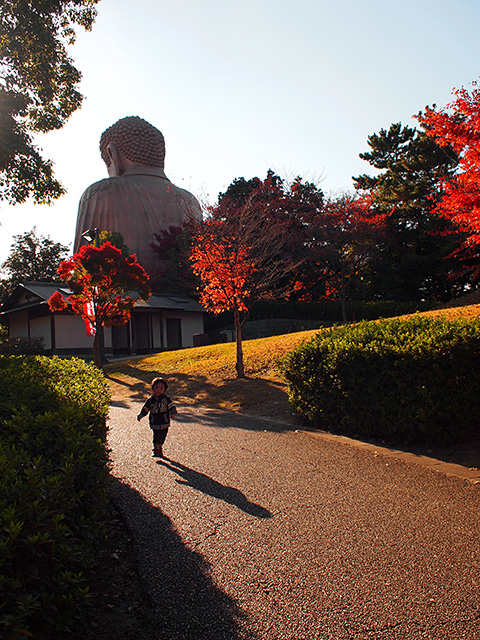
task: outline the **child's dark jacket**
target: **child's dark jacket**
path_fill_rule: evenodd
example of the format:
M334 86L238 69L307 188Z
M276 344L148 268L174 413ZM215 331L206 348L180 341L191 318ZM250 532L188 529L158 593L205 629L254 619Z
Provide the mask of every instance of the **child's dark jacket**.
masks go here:
M151 429L165 429L169 427L170 423L170 415L175 415L177 412L176 408L172 400L164 394L159 396L152 395L145 403L138 415L138 419L140 419L148 414L149 414L149 421Z

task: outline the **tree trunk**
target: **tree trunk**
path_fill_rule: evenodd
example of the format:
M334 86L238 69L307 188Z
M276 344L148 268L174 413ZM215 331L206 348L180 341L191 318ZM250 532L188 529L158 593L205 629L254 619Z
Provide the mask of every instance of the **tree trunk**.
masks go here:
M93 343L93 355L94 363L97 367L102 368L102 363L100 343L100 336L98 330L96 330Z
M234 323L236 335L236 369L238 378L245 378L243 355L242 334L242 328L240 318L240 314L238 309L234 309Z
M95 333L93 345L93 357L95 365L101 369L103 369L103 365L107 362L105 357L104 334L104 326L100 323L96 323L95 328Z

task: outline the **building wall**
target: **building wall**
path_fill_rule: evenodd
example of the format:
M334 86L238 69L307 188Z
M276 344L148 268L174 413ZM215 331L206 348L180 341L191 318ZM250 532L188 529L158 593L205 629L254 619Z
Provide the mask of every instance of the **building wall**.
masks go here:
M197 334L202 334L204 330L203 313L188 313L182 319L182 343L184 347L193 347L194 345L193 336Z
M152 344L154 350L158 351L162 350L164 342L162 340L162 321L161 314L153 314L152 317L152 330L153 346Z
M163 328L162 326L164 348L167 348L166 327L166 318L181 319L181 326L182 348L186 348L193 347L193 336L196 334L202 334L204 330L203 315L202 313L189 312L189 313L168 312L164 312L162 320Z
M9 315L9 334L13 337L39 337L43 338L45 349L59 355L72 355L87 356L93 352L93 337L87 336L84 320L77 314L58 313L53 315L53 323L51 315L28 319L28 310L23 310ZM194 335L203 333L204 328L202 312L162 311L150 315L152 341L150 347L153 352L168 349L167 336L167 319L180 320L181 348L194 347ZM104 327L104 342L107 352L112 350L112 330ZM54 339L52 335L52 323L54 327ZM132 331L130 322L128 331Z
M29 333L31 338L39 337L43 339L44 348L48 350L52 348L51 331L51 316L45 316L37 318L31 318L29 322L30 322L30 329Z
M9 323L9 335L14 338L19 337L28 337L28 313L26 310L20 312L17 314L11 314L8 319Z
M78 315L55 315L55 349L63 350L67 349L69 350L78 348L81 349L93 349L93 342L94 338L87 335L84 320ZM112 344L111 337L111 328L104 328L105 348L111 348Z

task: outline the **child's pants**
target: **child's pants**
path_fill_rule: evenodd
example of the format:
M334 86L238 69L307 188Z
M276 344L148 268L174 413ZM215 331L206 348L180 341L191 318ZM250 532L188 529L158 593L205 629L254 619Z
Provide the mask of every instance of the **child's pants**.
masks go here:
M159 429L152 429L153 433L153 444L156 445L163 445L165 441L168 431L168 426L167 428Z

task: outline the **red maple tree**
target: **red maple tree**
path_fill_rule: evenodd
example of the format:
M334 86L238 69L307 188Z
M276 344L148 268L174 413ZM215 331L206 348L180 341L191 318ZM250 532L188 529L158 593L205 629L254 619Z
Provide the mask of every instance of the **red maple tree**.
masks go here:
M101 343L101 327L118 326L126 323L129 319L131 311L137 299L148 300L151 292L148 283L149 277L134 255L123 257L120 249L105 241L99 248L91 245L81 247L77 253L60 264L58 274L61 280L66 283L73 293L65 299L58 290L50 297L48 304L52 311L62 311L70 304L74 312L79 314L86 322L94 327L95 334L93 348L95 365L101 366L102 362Z
M467 233L467 239L463 247L463 254L468 257L472 252L477 253L480 242L480 87L478 82L472 82L472 89L470 93L466 88L454 89L453 94L456 98L444 108L428 107L416 117L426 129L427 134L433 137L438 145L451 148L458 156L457 172L453 179L446 181L441 185L445 193L437 206L437 211L457 223L460 229Z
M369 199L355 194L346 194L326 201L323 209L312 222L310 251L316 268L310 270L325 287L325 297L340 300L343 322L347 321L346 303L353 289L361 287L362 279L367 278L370 265L377 252L384 232L386 216L372 208Z
M290 299L302 302L315 303L324 298L340 301L343 321L347 321L346 302L352 294L358 295L367 285L374 260L380 250L384 238L386 216L372 206L369 198L347 193L324 200L321 207L314 211L308 222L308 235L304 243L305 260L295 274L295 283Z
M302 216L306 207L306 196L301 189L301 178L295 181L297 194L277 176L269 171L265 180L254 179L247 181L242 178L234 181L224 194L220 194L218 204L208 211L209 217L197 227L193 234L190 259L193 271L200 279L200 300L207 310L217 314L228 311L233 312L237 349L236 371L238 377L245 377L243 358L242 328L254 300L266 297L277 299L292 285L292 273L303 260L302 241L298 240L296 229L303 228ZM319 191L315 197L322 199Z
M236 335L237 353L236 369L238 377L244 377L243 352L241 333L242 321L240 316L241 312L248 312L246 301L249 297L253 287L252 276L256 269L254 262L248 255L248 247L242 246L238 239L229 234L225 222L209 220L195 233L195 241L190 258L194 274L200 277L202 285L200 292L200 301L207 310L216 314L228 311L233 311Z

